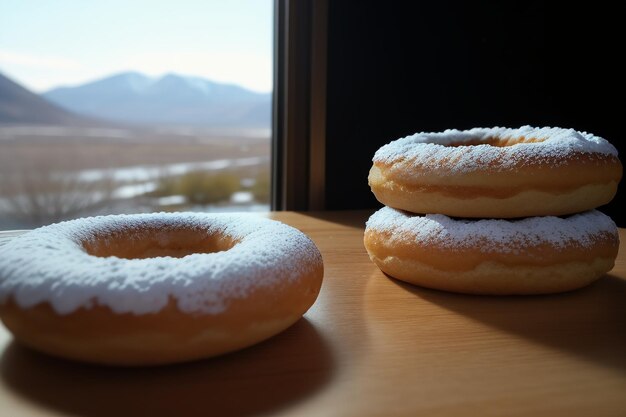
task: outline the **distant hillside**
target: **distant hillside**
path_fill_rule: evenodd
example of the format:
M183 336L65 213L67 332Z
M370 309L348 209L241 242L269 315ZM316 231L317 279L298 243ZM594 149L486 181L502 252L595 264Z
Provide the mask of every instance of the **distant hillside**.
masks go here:
M0 73L0 123L23 124L43 124L77 126L85 126L91 124L90 120L74 114L60 108L28 90Z
M206 126L217 127L269 127L271 118L271 94L259 94L235 85L223 84L200 78L169 74L159 78L151 78L139 73L129 72L115 75L96 81L74 87L63 87L53 89L43 94L45 98L75 113L102 118L119 122L141 124Z

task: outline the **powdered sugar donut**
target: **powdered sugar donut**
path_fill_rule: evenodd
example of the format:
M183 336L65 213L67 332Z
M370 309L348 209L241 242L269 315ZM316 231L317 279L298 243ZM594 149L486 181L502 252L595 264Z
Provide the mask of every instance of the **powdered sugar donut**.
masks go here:
M517 220L456 220L440 214L415 215L388 207L384 207L372 215L367 224L364 239L365 246L371 258L382 271L393 277L410 283L432 288L456 292L478 294L534 294L567 291L582 287L594 281L613 268L619 245L618 229L609 217L595 210L563 218L555 217L536 217Z
M437 213L460 217L510 218L532 216L563 215L589 210L607 203L614 197L623 170L615 148L605 140L591 134L570 129L550 128L536 128L525 126L518 129L492 128L477 128L465 131L449 130L439 133L421 133L394 141L380 148L375 154L369 176L369 184L377 199L385 205L417 213Z
M323 273L322 258L314 243L301 232L282 223L249 215L161 213L153 214L109 216L81 219L47 226L22 235L0 248L0 317L17 340L40 351L68 358L107 364L140 365L179 362L216 355L245 347L265 339L285 329L298 320L314 302L319 292Z

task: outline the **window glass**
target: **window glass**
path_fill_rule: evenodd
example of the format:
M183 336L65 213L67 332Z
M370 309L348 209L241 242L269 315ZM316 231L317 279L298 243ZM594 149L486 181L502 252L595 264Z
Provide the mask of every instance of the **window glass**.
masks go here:
M78 0L37 1L0 2L0 229L30 228L76 217L104 214L161 211L245 211L269 209L270 175L269 163L271 128L273 2L268 0L128 1L85 2Z

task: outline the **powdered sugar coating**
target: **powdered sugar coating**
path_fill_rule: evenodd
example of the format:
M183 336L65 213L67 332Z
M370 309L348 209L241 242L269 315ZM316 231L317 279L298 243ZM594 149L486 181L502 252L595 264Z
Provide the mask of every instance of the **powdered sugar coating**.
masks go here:
M180 310L191 313L218 314L228 308L228 300L244 298L257 288L272 287L296 280L322 264L321 255L312 241L301 232L280 222L244 214L157 213L151 214L104 216L74 220L40 228L18 237L0 248L0 302L6 302L10 296L24 309L48 301L58 314L68 314L82 307L89 307L95 303L109 307L116 313L148 314L157 312L167 305L171 296L175 299ZM98 257L87 254L82 243L111 232L141 228L143 224L162 229L186 227L204 231L208 234L221 233L239 242L225 252L192 254L181 258L161 257L142 259L123 259L116 257Z
M515 253L526 247L534 247L546 244L557 250L565 250L572 247L591 247L600 239L606 239L607 235L619 240L618 230L611 218L596 210L589 211L563 218L550 216L544 217L533 217L517 220L484 219L476 220L455 219L439 214L415 215L388 207L383 207L368 219L365 230L369 229L388 233L388 245L408 239L412 242L417 242L451 250L477 249L484 253Z
M528 125L515 129L498 127L492 128L475 128L463 131L453 129L435 133L419 133L396 140L380 148L375 154L373 162L389 165L407 161L424 171L410 171L411 175L430 175L430 170L437 170L438 175L466 173L481 170L487 165L490 170L499 171L510 170L529 165L548 164L552 166L562 164L579 154L594 154L601 157L617 157L617 149L604 139L586 132L579 132L573 129L551 128L535 128ZM515 139L534 138L539 142L519 143L509 146L500 147L487 144L476 144L489 138ZM469 143L472 146L462 146ZM406 172L406 167L401 168Z

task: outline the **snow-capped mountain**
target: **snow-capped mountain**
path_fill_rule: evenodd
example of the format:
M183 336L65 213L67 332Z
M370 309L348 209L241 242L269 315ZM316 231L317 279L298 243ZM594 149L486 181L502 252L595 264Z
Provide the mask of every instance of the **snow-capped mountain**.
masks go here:
M152 78L136 72L126 72L77 86L56 88L42 94L47 100L75 113L125 123L159 125L179 125L225 127L269 127L271 118L271 94L254 92L236 85L219 83L198 77L168 74L158 78Z

